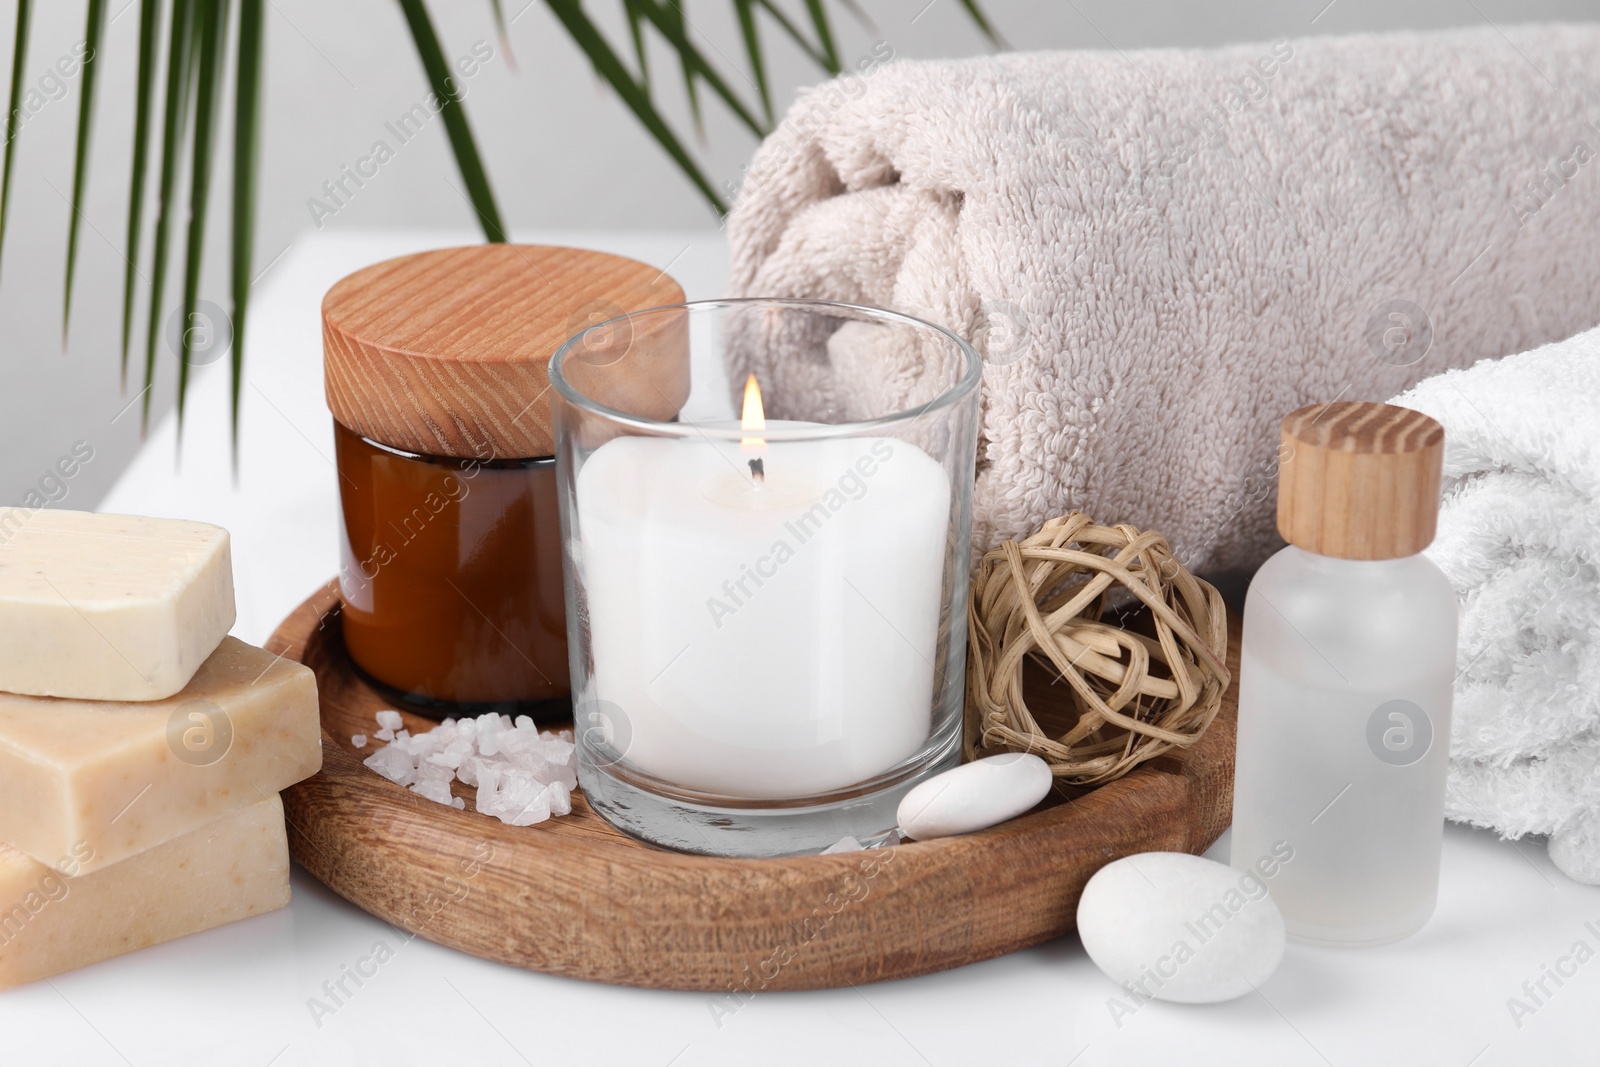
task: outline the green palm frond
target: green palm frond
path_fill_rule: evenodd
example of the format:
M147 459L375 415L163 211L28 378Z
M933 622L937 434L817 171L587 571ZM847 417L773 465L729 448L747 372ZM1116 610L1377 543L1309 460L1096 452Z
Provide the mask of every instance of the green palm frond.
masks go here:
M680 56L687 91L697 126L701 123L696 86L703 81L753 133L762 137L766 131L764 125L748 108L689 38L681 7L673 0L627 0L631 5L636 4L643 9L644 14Z
M754 0L733 0L748 61L759 93L766 122L771 125L775 120L769 80L754 10Z
M175 0L169 34L157 213L154 236L149 314L146 329L146 352L141 407L141 427L147 427L154 381L158 337L161 325L162 296L167 269L173 205L181 166L180 155L189 113L189 95L194 76L193 47L197 21L196 4L207 0Z
M505 231L467 120L455 82L422 0L399 0L431 89L440 103L448 138L466 188L467 197L478 216L487 242L502 242L506 240Z
M579 0L545 0L578 46L583 50L598 74L609 83L639 120L716 210L723 210L722 199L655 107L651 93L634 79L599 29L586 15Z
M624 8L627 16L631 38L639 71L637 82L646 93L650 92L650 79L645 30L645 15L639 4L628 0L624 0Z
M825 68L831 74L837 75L841 70L839 57L828 15L823 0L806 0L806 7L817 35L819 45L825 61Z
M261 88L264 0L241 0L235 90L235 101L231 249L231 312L233 343L230 355L231 384L230 399L232 435L237 445L242 388L245 329L254 241L254 220Z
M181 430L195 335L200 326L196 318L200 269L202 263L217 110L220 103L225 36L229 15L228 0L198 4L197 14L198 74L196 86L195 121L189 190L189 209L179 336L177 411L178 425Z
M195 331L213 163L225 139L217 134L228 55L231 0L139 0L140 9L121 319L121 373L126 387L139 278L148 282L140 424L147 425L153 391L180 189L187 174L187 221L183 244L177 352L177 408L180 428L196 350ZM829 0L730 0L743 46L745 70L739 69L714 48L698 45L685 0L619 0L629 40L620 51L585 10L584 0L543 0L547 8L588 61L716 213L727 211L722 197L666 117L647 56L653 39L663 43L677 59L692 126L703 135L706 106L719 105L755 136L765 136L776 119L773 92L761 25L765 21L820 69L834 75L844 69ZM240 0L235 49L230 231L231 407L235 445L237 440L254 235L262 93L264 0ZM423 0L396 0L427 82L436 99L467 198L488 241L505 241L505 227L445 52ZM78 109L62 318L65 346L88 183L95 88L107 18L107 0L87 0L82 92ZM24 87L32 0L18 0L4 153L0 165L0 250L4 242ZM148 276L141 271L147 184L156 152L156 187ZM489 0L489 14L503 52L513 69L508 23L501 0ZM975 26L996 46L1004 43L975 0L959 0ZM870 29L872 22L856 0L831 0ZM158 83L162 91L158 132L156 112Z
M1001 48L1008 48L1008 44L995 28L983 11L977 0L960 0L964 9L977 27L994 46Z
M511 48L508 23L505 17L501 0L491 0L491 7L496 30L496 35L509 67L512 71L516 71L517 63Z
M635 11L656 25L670 39L686 39L686 20L681 7L670 0L659 4L654 0L623 0L630 13L630 29L637 41L638 31L634 30L632 21ZM680 49L680 65L686 97L695 130L702 139L705 135L704 119L696 76L696 66L691 62L690 49Z
M135 124L132 154L126 245L121 342L121 371L124 388L134 311L134 280L139 274L137 266L141 236L150 127L157 67L157 54L161 15L161 0L141 0L137 81L135 100Z
M794 44L798 45L817 66L827 69L828 60L825 54L804 34L796 23L772 0L755 0L758 4L780 27Z
M97 60L103 36L106 0L89 0L86 19L85 50L82 65L82 83L75 150L74 172L65 275L62 327L62 348L66 350L77 245L86 183L88 155L96 75L98 70Z
M19 0L16 17L11 79L6 128L6 142L3 162L0 166L0 204L0 249L3 249L4 235L8 218L11 182L17 137L20 132L20 117L32 4L30 0Z

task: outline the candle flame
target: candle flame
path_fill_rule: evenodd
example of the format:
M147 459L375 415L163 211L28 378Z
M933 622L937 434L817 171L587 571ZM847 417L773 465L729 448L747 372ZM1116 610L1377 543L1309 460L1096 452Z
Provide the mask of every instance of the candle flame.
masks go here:
M755 375L750 373L745 384L741 424L741 429L747 436L741 437L741 449L747 451L765 450L766 442L762 433L766 428L761 393Z

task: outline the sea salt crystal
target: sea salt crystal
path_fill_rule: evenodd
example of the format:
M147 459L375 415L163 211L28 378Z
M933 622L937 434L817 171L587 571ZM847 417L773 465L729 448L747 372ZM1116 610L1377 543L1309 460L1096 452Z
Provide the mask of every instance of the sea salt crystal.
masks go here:
M444 750L433 752L425 757L427 762L453 770L458 769L465 754L453 745Z
M358 749L366 747L368 739L367 735L363 734L356 734L351 737L351 744Z
M426 798L462 810L465 799L453 796L451 787L454 780L477 788L475 806L479 812L518 826L533 825L554 816L572 813L571 792L577 787L576 753L571 730L539 731L530 716L509 717L491 712L462 720L446 719L431 730L412 736L405 728L397 711L378 712L376 737L389 743L364 762L370 769ZM356 735L364 745L366 735Z
M485 790L490 797L499 791L502 776L510 765L497 762L480 761L476 769L477 784L481 795Z
M413 792L442 804L453 805L453 798L448 780L431 779L419 781L410 787Z
M504 775L499 792L491 805L502 810L513 811L523 808L535 801L545 788L543 781L521 768L513 767Z
M535 791L522 802L502 802L496 813L499 818L513 826L525 826L537 824L550 818L552 813L549 794L545 787L537 787ZM524 794L519 791L516 795L520 798Z
M847 835L822 851L821 855L828 855L854 852L864 850L864 846L854 837Z
M416 778L415 765L408 753L392 747L384 747L362 762L366 766L388 779L402 785L409 785Z
M568 815L571 811L571 793L569 788L561 782L552 782L547 787L547 792L551 814L557 816Z
M570 742L546 733L542 735L539 743L534 750L550 763L562 766L570 766L575 764L575 746Z
M433 781L442 782L447 784L454 780L455 776L454 769L425 760L416 765L416 777L418 781Z

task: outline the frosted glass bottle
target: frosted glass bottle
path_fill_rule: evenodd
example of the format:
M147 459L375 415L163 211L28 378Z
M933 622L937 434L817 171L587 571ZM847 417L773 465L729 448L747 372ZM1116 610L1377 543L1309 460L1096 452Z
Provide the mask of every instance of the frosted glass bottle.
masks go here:
M1331 945L1375 945L1405 937L1426 923L1436 903L1457 631L1457 601L1447 578L1419 550L1432 540L1443 430L1425 436L1427 455L1409 457L1425 476L1412 482L1393 476L1394 452L1362 451L1359 432L1373 429L1369 409L1404 410L1366 403L1323 413L1319 426L1307 429L1300 411L1286 419L1278 525L1291 544L1263 564L1249 588L1244 614L1231 858L1234 867L1262 872L1293 939ZM1406 426L1426 417L1408 412L1389 416ZM1259 868L1258 862L1286 855L1291 859ZM1371 448L1396 448L1380 438Z

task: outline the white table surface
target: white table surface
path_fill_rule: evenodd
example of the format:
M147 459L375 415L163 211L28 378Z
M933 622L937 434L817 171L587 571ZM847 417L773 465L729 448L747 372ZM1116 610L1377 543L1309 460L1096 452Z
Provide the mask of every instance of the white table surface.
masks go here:
M1392 947L1350 951L1291 946L1281 968L1257 995L1214 1007L1150 1003L1117 1025L1107 1003L1120 991L1089 962L1075 936L940 975L836 991L760 994L731 1016L717 1016L712 995L611 987L520 971L406 937L336 896L296 867L290 908L0 994L0 1065L188 1064L292 1067L303 1064L749 1064L1384 1064L1592 1064L1600 1062L1600 956L1585 963L1518 1026L1506 1002L1581 941L1600 954L1600 890L1575 884L1553 869L1540 842L1509 843L1453 825L1446 832L1439 910L1424 931ZM323 402L318 304L329 284L359 266L420 248L469 242L472 234L386 232L307 235L258 282L250 327L240 466L235 482L226 445L226 372L221 364L202 371L191 396L181 449L171 417L154 431L100 510L211 520L232 530L239 606L237 636L259 644L289 610L336 571L336 497L330 421ZM719 296L727 268L721 233L521 234L520 239L593 246L669 267L692 299ZM315 1020L308 1001L381 942L395 954L333 1014ZM1211 854L1226 859L1226 836Z

